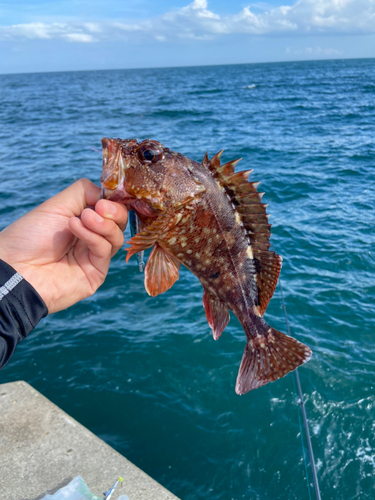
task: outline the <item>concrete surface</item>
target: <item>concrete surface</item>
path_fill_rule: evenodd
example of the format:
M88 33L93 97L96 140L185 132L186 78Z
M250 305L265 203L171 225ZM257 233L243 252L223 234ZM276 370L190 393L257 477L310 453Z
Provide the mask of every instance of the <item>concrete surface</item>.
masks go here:
M81 475L92 493L102 496L103 491L108 490L120 475L124 478L123 487L117 487L111 499L116 500L122 494L128 495L129 500L179 500L174 495L164 488L104 442L64 412L24 381L19 381L0 385L0 500L40 500L47 493L52 494L67 484L77 475Z

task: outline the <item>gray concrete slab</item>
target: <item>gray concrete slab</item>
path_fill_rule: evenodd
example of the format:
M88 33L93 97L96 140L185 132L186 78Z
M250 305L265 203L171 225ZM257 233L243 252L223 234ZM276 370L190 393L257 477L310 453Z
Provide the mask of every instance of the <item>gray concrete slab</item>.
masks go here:
M52 494L67 484L77 475L81 475L92 493L100 495L112 485L120 475L124 478L123 488L117 487L114 495L111 499L116 500L120 494L126 494L130 500L179 500L175 496L50 401L24 381L19 381L0 385L0 500L40 500L47 493Z

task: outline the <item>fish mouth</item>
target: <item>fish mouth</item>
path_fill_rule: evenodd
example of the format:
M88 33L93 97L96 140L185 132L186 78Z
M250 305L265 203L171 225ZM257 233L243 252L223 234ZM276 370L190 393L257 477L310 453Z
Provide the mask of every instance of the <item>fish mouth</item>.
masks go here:
M127 166L121 153L121 147L122 141L118 139L103 138L101 142L103 153L103 167L100 181L102 186L101 191L101 198L125 204L128 210L134 210L139 214L151 217L156 217L160 212L160 210L153 208L144 200L133 196L126 191L125 186L125 173Z
M127 205L132 200L136 199L128 193L126 191L124 186L126 166L121 151L121 141L117 139L103 138L102 140L103 164L102 174L100 179L102 187L101 194L101 198L108 199L112 201L117 201Z

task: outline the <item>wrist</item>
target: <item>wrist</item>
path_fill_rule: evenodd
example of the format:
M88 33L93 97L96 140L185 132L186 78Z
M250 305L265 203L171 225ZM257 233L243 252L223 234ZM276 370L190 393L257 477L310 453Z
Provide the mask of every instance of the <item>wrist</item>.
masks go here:
M0 260L13 269L15 273L18 273L35 291L43 301L47 307L49 312L50 308L46 295L43 291L43 287L41 281L37 278L37 274L34 269L30 266L23 264L23 263L11 258L6 252L2 252L0 247Z

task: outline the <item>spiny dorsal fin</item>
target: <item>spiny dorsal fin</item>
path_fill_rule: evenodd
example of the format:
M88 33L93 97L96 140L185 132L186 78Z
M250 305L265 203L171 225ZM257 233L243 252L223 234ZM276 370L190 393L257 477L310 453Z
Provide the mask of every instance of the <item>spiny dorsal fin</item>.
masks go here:
M220 159L222 154L224 150L221 150L217 153L209 160L208 155L208 153L206 152L202 161L202 165L209 169L211 171L212 175L216 177L217 173L217 168L218 170L221 166ZM233 170L232 174L234 172L234 168Z
M220 161L222 154L224 150L221 150L213 156L210 161L211 166L212 170L217 170L221 165Z
M260 202L262 198L265 193L254 192L249 194L241 195L236 196L236 199L239 204L253 203Z
M210 162L208 156L208 152L206 152L202 161L202 165L208 168L210 167Z
M259 313L263 315L273 294L276 287L278 278L281 268L281 257L273 252L269 251L270 244L269 240L271 235L270 230L271 226L268 222L268 216L266 212L267 205L261 202L264 193L258 193L257 189L260 183L247 181L252 170L242 171L235 173L235 167L240 160L235 160L220 166L220 159L222 150L210 159L208 167L229 196L232 201L244 227L249 236L255 264L257 271L255 278L258 286Z
M231 175L226 177L221 176L221 184L225 187L229 187L233 190L234 189L238 186L248 181L249 176L253 170L250 170L246 171L242 171Z
M236 187L235 193L236 197L238 195L242 195L250 193L257 192L257 189L260 184L260 182L248 182L244 181L243 183Z
M227 177L233 174L235 170L236 165L243 159L241 158L239 159L233 160L222 165L217 169L218 174L219 174L223 177Z

